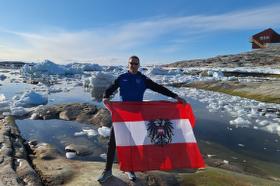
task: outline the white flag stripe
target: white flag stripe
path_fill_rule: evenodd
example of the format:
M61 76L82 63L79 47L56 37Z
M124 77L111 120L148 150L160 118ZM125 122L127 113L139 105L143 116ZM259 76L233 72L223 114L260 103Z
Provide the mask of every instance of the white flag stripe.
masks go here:
M150 121L138 121L136 122L113 122L114 129L115 131L116 145L119 146L128 146L147 145L152 144L151 142L151 138L149 137L148 136L146 124ZM195 139L191 125L188 119L179 119L170 121L173 123L174 130L173 128L173 134L171 143L196 143L196 139Z

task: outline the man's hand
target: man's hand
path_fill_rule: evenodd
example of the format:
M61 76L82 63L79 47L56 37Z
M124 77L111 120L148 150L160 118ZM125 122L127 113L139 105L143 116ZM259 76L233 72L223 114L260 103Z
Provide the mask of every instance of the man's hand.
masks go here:
M181 103L186 104L187 103L185 99L181 97L178 96L174 98L177 99L178 102Z
M106 105L110 104L110 102L109 98L103 98L103 100L102 100L104 104L108 104Z

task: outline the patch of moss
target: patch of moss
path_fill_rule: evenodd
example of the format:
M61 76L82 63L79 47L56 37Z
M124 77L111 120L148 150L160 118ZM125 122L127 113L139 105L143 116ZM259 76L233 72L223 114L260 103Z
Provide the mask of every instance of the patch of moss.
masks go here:
M194 174L185 175L181 175L182 177L180 181L180 185L190 185L197 186L195 185L204 186L208 185L215 186L225 185L230 186L237 186L262 185L268 185L273 186L280 185L280 183L256 177L233 172L217 168L209 167L206 170L198 172Z
M7 116L6 119L7 122L10 123L15 123L15 119L11 116Z
M280 74L273 74L271 75L267 76L269 77L276 78L280 78Z
M213 83L209 84L201 83L190 83L192 84L184 85L186 87L192 87L207 90L224 93L227 94L246 98L269 103L275 103L279 104L280 102L280 97L275 97L267 95L260 94L254 93L250 93L242 91L239 91L238 88L242 88L242 85L236 84L219 84Z
M241 91L228 89L218 88L210 88L210 90L224 93L235 96L244 97L249 99L253 99L259 101L271 103L280 103L280 97L274 97L266 95L254 94Z

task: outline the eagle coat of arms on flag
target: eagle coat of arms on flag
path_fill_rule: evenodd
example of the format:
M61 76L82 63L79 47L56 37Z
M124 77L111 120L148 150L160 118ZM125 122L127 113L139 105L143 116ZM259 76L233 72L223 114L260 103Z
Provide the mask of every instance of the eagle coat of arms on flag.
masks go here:
M164 101L148 101L146 102L110 102L110 104L106 104L112 115L112 121L115 133L117 153L120 169L123 171L137 171L160 170L169 170L189 168L204 168L205 165L199 149L192 129L195 125L195 119L190 105L176 102Z

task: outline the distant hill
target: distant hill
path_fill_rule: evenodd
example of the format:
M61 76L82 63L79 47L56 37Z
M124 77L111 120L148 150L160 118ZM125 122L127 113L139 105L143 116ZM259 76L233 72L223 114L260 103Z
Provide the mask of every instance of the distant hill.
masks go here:
M271 66L279 68L280 66L280 48L268 48L255 50L248 52L238 54L228 55L221 55L211 58L205 59L201 59L187 60L175 62L170 64L164 65L166 67L246 67L267 66Z
M19 61L0 61L0 68L20 68L26 64L30 64L25 62Z

